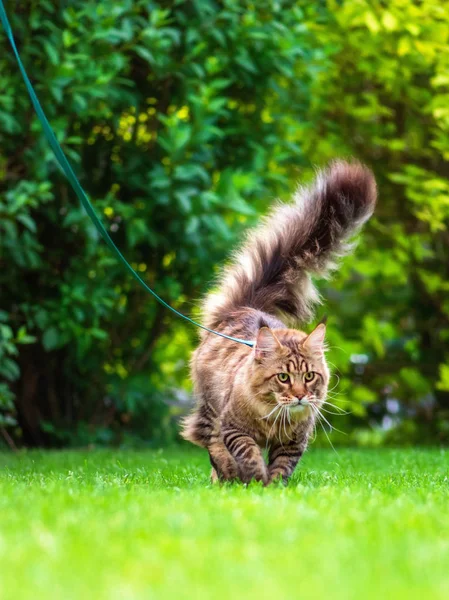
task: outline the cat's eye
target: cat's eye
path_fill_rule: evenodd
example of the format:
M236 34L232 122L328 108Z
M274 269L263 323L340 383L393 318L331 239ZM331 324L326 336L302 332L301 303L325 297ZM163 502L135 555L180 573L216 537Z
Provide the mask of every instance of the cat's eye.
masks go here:
M279 373L277 376L280 382L283 383L287 383L290 379L289 375L286 373Z
M306 372L303 377L305 382L309 382L313 381L315 377L315 373L311 371L310 372Z

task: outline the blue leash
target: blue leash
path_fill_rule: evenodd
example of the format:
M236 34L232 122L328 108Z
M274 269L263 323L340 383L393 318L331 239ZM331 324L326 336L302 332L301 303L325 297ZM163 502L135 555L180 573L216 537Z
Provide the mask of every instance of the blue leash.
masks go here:
M135 280L160 303L179 317L202 329L226 339L252 347L255 342L232 337L208 328L188 317L172 307L150 288L128 262L113 241L97 215L58 142L42 108L24 67L15 43L11 27L2 0L0 0L0 19L14 53L29 95L43 129L44 134L53 151L57 161L82 205L102 237L111 250Z

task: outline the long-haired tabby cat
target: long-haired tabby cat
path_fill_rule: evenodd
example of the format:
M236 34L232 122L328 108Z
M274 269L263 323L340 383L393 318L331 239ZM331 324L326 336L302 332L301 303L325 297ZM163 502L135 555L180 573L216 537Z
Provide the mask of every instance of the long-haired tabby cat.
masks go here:
M267 484L278 478L289 479L306 447L319 409L326 398L329 376L325 358L325 324L320 324L309 334L288 327L280 318L305 323L311 321L313 305L320 300L311 280L311 275L323 277L334 267L334 260L351 249L347 241L372 214L376 200L376 185L371 171L359 163L336 161L326 170L319 172L313 185L299 190L291 204L279 204L258 228L250 232L242 248L222 274L217 291L207 297L203 307L203 321L208 327L231 336L256 341L253 348L203 332L200 344L193 356L191 365L197 403L196 410L184 420L183 438L208 449L212 466L212 479L249 481L253 479ZM268 465L264 459L262 450L268 447Z

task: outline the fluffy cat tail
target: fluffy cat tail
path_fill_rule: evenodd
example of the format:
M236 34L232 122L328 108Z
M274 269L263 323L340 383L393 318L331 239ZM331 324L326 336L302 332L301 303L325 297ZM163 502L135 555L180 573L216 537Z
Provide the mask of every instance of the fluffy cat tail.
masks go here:
M336 266L335 260L352 250L348 241L372 215L376 201L376 184L372 171L358 162L338 161L332 162L326 170L319 171L313 185L298 190L291 204L278 204L257 228L249 232L241 249L236 252L230 265L225 268L218 282L218 290L207 297L203 306L203 321L207 327L216 327L236 310L243 307L251 307L269 313L283 313L304 322L313 318L313 305L319 302L319 296L311 281L311 276L325 277Z

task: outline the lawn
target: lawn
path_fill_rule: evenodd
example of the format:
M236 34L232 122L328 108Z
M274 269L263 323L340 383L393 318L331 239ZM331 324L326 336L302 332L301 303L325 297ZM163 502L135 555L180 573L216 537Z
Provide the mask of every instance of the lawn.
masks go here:
M288 487L264 489L257 485L211 486L208 480L209 466L203 453L184 449L157 451L29 452L17 455L0 454L0 599L7 600L50 598L72 599L253 598L421 599L449 599L449 451L423 450L325 450L311 448Z

